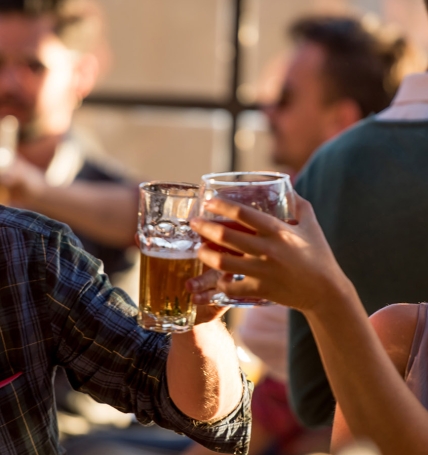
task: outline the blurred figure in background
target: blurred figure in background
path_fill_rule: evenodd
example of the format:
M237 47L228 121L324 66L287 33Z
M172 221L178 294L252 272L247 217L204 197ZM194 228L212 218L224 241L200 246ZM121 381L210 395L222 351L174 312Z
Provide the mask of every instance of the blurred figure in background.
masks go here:
M389 105L398 87L406 61L410 61L411 47L402 36L386 34L382 27L370 32L359 19L349 17L314 16L301 18L292 24L288 32L295 44L295 52L287 67L280 97L276 103L266 108L265 112L270 122L273 140L272 158L275 163L286 166L294 177L299 173L319 146L338 135L366 116L380 111ZM301 454L316 451L328 451L330 436L329 428L320 431L306 430L298 421L290 407L288 396L287 350L294 347L287 344L289 309L278 306L248 309L239 328L242 340L250 350L264 362L266 373L255 389L252 405L253 415L252 439L250 453L256 455L266 453Z
M120 285L135 298L132 288L126 287L122 278L133 266L129 249L133 247L137 221L138 192L135 183L128 181L118 166L110 165L96 141L87 132L77 131L72 127L73 113L93 88L99 75L108 64L109 52L105 41L103 17L97 4L90 0L1 0L0 5L0 119L10 114L17 118L20 126L15 162L0 174L0 186L7 188L8 201L1 201L12 206L35 211L68 224L80 238L86 250L103 261L105 271L115 285ZM72 430L87 426L86 416L101 414L101 421L109 422L108 414L121 425L129 425L131 417L120 418L121 414L108 408L102 408L91 399L70 389L62 370L58 370L56 382L57 404L60 411L60 423L69 421L65 417L76 417L69 426Z
M384 27L372 25L372 30L365 26L363 21L352 17L315 16L302 18L291 24L288 33L295 45L294 53L284 69L285 75L279 99L273 104L264 109L269 121L273 138L272 159L275 163L288 166L294 174L301 170L318 147L339 134L366 116L379 112L389 105L405 73L421 69L425 63L414 57L413 47L402 37Z
M16 162L0 177L0 185L6 186L9 192L9 205L32 210L69 224L90 253L102 259L106 271L114 281L114 274L126 271L131 265L126 254L127 248L134 243L137 212L137 190L118 170L109 167L92 139L72 129L73 112L94 87L106 54L102 17L95 3L90 0L37 1L5 0L0 3L0 116L13 115L18 119L20 127Z
M390 107L358 124L339 137L320 148L298 178L295 187L297 192L311 203L326 238L340 266L354 285L367 313L372 314L389 303L398 302L422 302L427 300L428 292L425 258L428 252L426 233L428 229L428 188L426 176L428 171L427 136L428 125L428 73L406 75ZM331 423L334 410L334 397L324 370L312 332L304 316L300 312L290 311L290 349L289 366L291 395L294 408L305 424L313 427Z

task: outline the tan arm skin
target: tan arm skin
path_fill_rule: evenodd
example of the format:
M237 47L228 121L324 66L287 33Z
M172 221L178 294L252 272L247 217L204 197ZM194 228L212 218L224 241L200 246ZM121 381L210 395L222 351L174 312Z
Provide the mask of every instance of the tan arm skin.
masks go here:
M233 340L220 318L227 312L227 308L220 308L213 305L206 305L210 300L204 300L197 308L196 324L191 331L172 335L172 343L167 362L167 376L170 395L176 406L186 415L200 421L210 421L217 420L227 415L236 408L242 396L243 390L236 350ZM187 283L189 291L196 291L199 284L199 289L206 289L218 274L213 271L209 271L200 277L198 282L192 289L191 282Z
M218 285L220 289L230 295L266 298L297 309L304 313L313 331L330 384L352 434L357 438L370 438L386 455L411 455L428 454L428 412L407 387L385 350L369 320L353 286L339 267L325 239L308 202L298 198L297 218L300 223L294 227L248 207L217 200L206 203L206 210L235 220L256 231L256 235L242 233L217 224L199 219L192 223L192 228L211 241L243 253L242 257L223 254L203 246L199 253L200 259L209 266L223 272L247 275L243 281L234 282L220 278Z
M243 389L236 352L235 346L231 337L221 321L218 319L196 325L193 330L182 334L173 335L172 344L167 363L167 376L170 395L175 404L182 412L190 417L200 421L215 421L227 415L236 408L242 397Z
M52 187L47 184L42 171L18 156L10 169L0 175L0 185L8 188L10 196L9 205L35 211L68 224L74 230L83 233L90 238L104 244L117 247L126 247L134 244L134 236L137 225L138 199L138 194L135 188L113 183L77 181L67 187Z
M173 335L173 340L167 363L168 385L171 396L177 407L187 415L201 421L210 421L217 420L229 414L238 404L242 396L243 391L235 345L225 326L219 319L227 312L227 308L221 308L209 304L211 296L216 292L210 288L217 282L219 274L213 270L209 270L195 280L189 280L186 284L189 292L193 292L193 302L198 305L196 324L192 331L181 334ZM199 393L189 394L189 390ZM183 355L188 356L185 361ZM207 453L212 451L205 449Z
M385 350L392 361L400 376L404 378L417 322L418 306L413 304L394 304L380 310L371 316L370 320ZM337 404L334 421L331 446L333 453L354 440L339 405Z

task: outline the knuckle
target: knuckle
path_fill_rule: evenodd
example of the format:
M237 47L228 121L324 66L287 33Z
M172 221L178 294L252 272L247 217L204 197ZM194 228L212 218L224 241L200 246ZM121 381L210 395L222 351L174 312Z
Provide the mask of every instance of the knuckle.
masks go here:
M221 228L219 232L218 239L222 243L227 241L227 232L226 230L222 225Z
M302 207L306 210L312 212L313 212L313 208L311 203L307 200L302 198L301 201Z
M266 243L264 246L263 256L267 258L274 258L278 255L278 251L279 251L276 241L275 243L269 242L270 243ZM283 236L280 233L281 237Z
M218 290L227 294L228 288L228 283L227 283L223 281L219 281L218 286L217 285Z
M217 255L215 259L213 261L213 267L218 270L222 270L224 266L224 261L221 255Z
M217 274L212 273L212 270L208 272L201 276L201 281L205 288L206 287L210 287L214 286L217 280L216 275Z
M244 215L244 211L245 211L244 207L236 207L235 210L235 214L236 218L241 219Z

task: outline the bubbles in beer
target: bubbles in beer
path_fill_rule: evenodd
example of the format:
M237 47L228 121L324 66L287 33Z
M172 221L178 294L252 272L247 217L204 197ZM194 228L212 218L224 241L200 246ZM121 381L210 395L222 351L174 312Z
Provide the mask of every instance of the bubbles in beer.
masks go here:
M169 317L171 323L178 325L183 324L187 324L187 318L193 314L194 310L190 294L186 289L185 284L187 280L200 274L202 266L194 251L176 251L172 253L165 252L142 251L141 256L140 279L140 310L145 313L151 314L155 317Z

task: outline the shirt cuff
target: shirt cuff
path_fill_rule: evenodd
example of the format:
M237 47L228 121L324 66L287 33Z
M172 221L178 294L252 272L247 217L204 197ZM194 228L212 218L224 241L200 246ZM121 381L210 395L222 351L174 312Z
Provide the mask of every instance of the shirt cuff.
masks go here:
M230 453L236 455L244 455L248 454L251 430L251 397L253 389L253 384L245 378L245 374L241 371L241 375L243 386L243 393L240 402L233 411L223 418L214 422L201 422L190 418L181 412L175 405L169 395L165 373L162 377L160 388L160 398L162 418L162 422L156 421L159 425L173 430L178 433L182 433L210 450L223 453Z

